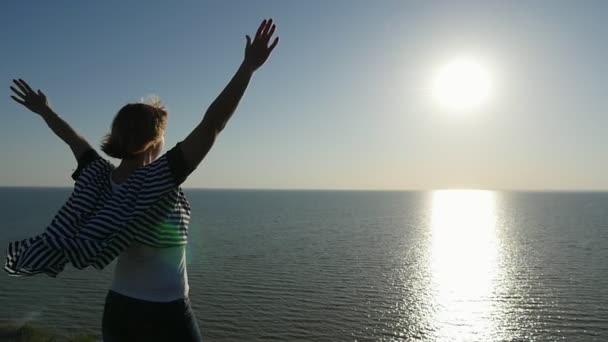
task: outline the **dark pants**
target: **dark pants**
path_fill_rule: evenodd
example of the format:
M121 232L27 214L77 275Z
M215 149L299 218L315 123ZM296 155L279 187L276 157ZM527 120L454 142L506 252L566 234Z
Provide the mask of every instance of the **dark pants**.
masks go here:
M170 302L152 302L125 296L111 290L107 293L102 322L103 342L130 341L202 341L198 325L190 304L189 298L181 299Z

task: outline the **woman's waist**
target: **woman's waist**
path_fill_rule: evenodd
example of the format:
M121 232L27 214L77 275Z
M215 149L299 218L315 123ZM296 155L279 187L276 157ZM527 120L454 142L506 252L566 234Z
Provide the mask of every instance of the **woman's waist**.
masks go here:
M164 301L157 301L143 299L123 294L112 289L111 288L108 292L106 297L117 303L121 303L126 304L133 306L134 305L142 307L142 308L154 306L155 307L161 307L168 308L172 307L189 306L190 302L189 296L187 294L181 297L175 299Z
M189 293L189 287L186 273L179 277L171 276L161 280L160 277L152 278L125 277L115 276L111 285L110 290L128 297L145 301L158 302L167 302L182 299L187 297Z
M188 293L188 284L186 264L184 256L163 258L158 256L152 257L136 257L122 254L116 264L111 289L117 292L128 296L155 301L166 301L182 297Z

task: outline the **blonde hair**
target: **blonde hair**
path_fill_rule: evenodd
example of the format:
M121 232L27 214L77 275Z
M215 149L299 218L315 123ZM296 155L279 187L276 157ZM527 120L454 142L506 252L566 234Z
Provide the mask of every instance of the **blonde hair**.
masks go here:
M121 108L115 116L111 126L111 132L104 137L101 146L101 150L111 157L121 159L129 158L143 152L160 141L166 128L168 114L160 99L156 96L151 96L139 103L130 103Z

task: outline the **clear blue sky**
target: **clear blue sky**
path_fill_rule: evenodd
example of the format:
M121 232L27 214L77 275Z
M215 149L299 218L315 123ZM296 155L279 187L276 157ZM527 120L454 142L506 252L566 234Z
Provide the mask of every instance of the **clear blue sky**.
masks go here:
M97 147L119 107L149 94L159 94L170 111L166 148L185 137L201 118L204 111L228 81L242 59L246 33L252 34L263 17L274 17L281 41L273 55L255 76L239 108L206 160L184 185L188 187L343 189L422 189L451 188L526 189L608 189L608 133L608 1L482 1L478 2L432 1L333 1L99 1L50 1L6 2L0 13L0 79L5 83L5 96L0 99L0 186L71 186L69 175L76 165L70 151L37 117L9 99L11 78L21 77L46 92L54 109ZM469 116L456 116L445 113L432 100L427 90L433 69L461 53L480 57L490 65L496 89L494 97Z

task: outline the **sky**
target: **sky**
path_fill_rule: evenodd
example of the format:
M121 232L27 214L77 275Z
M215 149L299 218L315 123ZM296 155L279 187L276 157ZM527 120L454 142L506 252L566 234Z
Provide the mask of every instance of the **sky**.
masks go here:
M608 24L608 2L602 1L312 1L52 1L8 2L0 13L0 78L5 84L5 96L0 98L0 186L72 186L70 175L77 165L68 147L50 131L42 119L9 99L12 78L22 78L46 93L53 108L97 149L116 112L124 105L155 93L170 110L165 150L184 138L200 121L206 109L232 77L243 58L246 34L252 35L263 18L273 17L281 41L265 65L256 73L238 109L205 160L184 184L185 188L339 189L411 190L457 188L512 190L608 190L608 133ZM467 115L456 115L437 105L428 88L436 68L460 56L471 56L485 65L492 80L493 96Z

